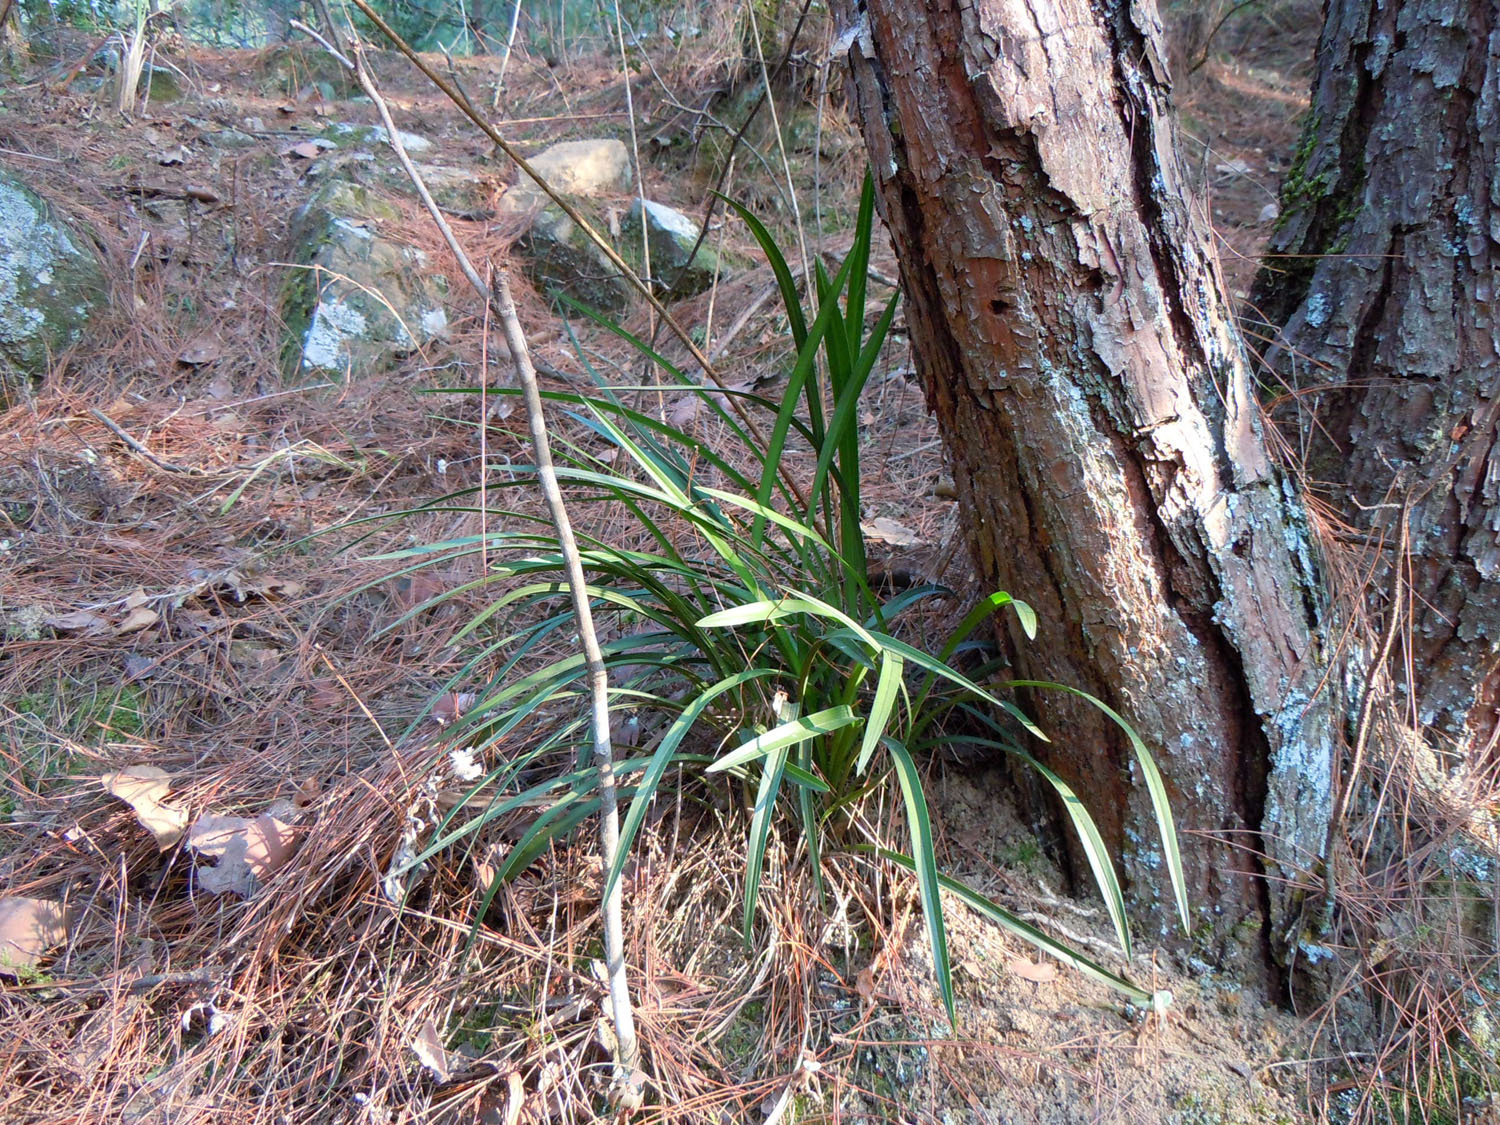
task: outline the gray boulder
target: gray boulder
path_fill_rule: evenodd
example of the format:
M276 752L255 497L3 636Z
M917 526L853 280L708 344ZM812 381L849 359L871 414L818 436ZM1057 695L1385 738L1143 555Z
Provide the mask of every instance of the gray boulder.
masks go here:
M722 278L733 272L741 263L722 256L705 240L699 245L701 228L697 222L682 212L660 203L636 200L622 228L622 243L628 260L634 262L641 257L641 223L644 210L647 243L650 253L650 272L658 288L669 297L682 298L703 292L713 284L716 273Z
M54 357L83 337L91 318L107 304L107 285L103 266L90 238L58 217L45 200L4 169L0 169L0 402L9 389L46 374Z
M619 312L627 306L633 288L571 218L551 201L524 173L519 182L508 190L499 202L499 216L524 221L527 230L519 242L528 276L542 291L559 291L606 312ZM632 181L628 151L623 143L614 139L559 142L527 161L559 194L564 195L596 230L607 230L599 200L628 191Z
M561 292L603 312L618 313L625 309L634 290L617 269L576 223L559 208L551 206L536 214L527 233L518 244L523 254L524 270L542 292ZM574 204L596 230L606 230L599 210L582 200Z
M629 191L632 183L629 152L623 142L612 138L560 142L527 159L527 163L559 194L572 198L597 198ZM514 213L527 211L546 204L547 197L528 175L522 174L516 185L507 193L501 209Z
M401 356L443 334L448 324L443 304L447 282L431 274L425 253L381 235L382 223L393 227L401 218L395 209L358 185L337 179L324 184L292 220L291 260L300 268L292 270L283 289L281 307L287 333L282 358L289 379L344 378L369 371L390 370Z

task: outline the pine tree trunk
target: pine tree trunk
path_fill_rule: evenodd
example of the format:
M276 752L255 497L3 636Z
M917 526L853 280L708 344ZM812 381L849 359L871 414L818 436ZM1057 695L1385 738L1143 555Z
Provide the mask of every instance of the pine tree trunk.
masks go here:
M1383 545L1371 567L1369 608L1375 616L1400 614L1391 667L1409 723L1429 746L1447 752L1446 767L1490 765L1500 704L1500 455L1498 447L1500 352L1494 306L1500 236L1500 6L1490 0L1331 0L1318 55L1318 76L1302 141L1283 189L1283 214L1253 300L1276 341L1266 361L1294 394L1284 417L1301 435L1312 486L1353 531ZM1393 576L1391 563L1408 550L1409 565ZM1406 545L1399 542L1403 510L1410 522Z
M838 16L857 30L849 56L858 108L907 296L906 317L927 395L947 442L974 559L985 581L1032 603L1042 620L1036 643L1010 636L1017 676L1055 680L1093 692L1126 715L1159 758L1178 818L1199 937L1213 934L1252 964L1268 964L1294 937L1297 872L1315 864L1326 835L1338 703L1323 686L1326 658L1317 573L1298 504L1266 453L1242 344L1174 143L1159 27L1151 3L1097 5L1086 0L869 0L867 9ZM1119 733L1093 708L1059 692L1033 692L1026 703L1055 741L1038 749L1081 793L1122 862L1132 897L1166 929L1169 891L1144 792Z

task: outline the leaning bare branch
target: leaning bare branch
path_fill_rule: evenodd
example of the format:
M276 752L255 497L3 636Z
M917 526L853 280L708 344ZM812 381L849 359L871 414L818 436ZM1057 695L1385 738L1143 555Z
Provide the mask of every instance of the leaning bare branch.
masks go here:
M357 81L378 111L390 145L468 281L500 319L522 388L539 478L565 564L577 627L589 671L593 748L599 776L601 852L605 870L612 868L619 849L619 817L610 730L607 672L593 622L581 559L552 461L541 393L504 273L497 274L495 289L488 288L452 231L406 151L387 104L377 88L357 44L351 49ZM616 1040L614 1098L622 1108L637 1108L644 1098L644 1075L639 1066L639 1049L625 969L621 882L615 880L603 903L608 987Z

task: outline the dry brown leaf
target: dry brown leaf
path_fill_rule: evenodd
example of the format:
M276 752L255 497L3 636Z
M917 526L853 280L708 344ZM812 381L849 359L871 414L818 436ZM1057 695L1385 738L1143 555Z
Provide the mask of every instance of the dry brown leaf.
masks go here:
M923 541L917 533L894 520L882 516L861 523L861 528L867 539L883 542L899 547L909 547L921 545Z
M164 769L148 765L137 765L101 777L100 781L107 792L131 805L142 825L155 837L159 850L166 851L180 840L187 827L188 814L186 809L164 803L163 799L169 792L171 777Z
M337 680L327 677L321 677L310 681L309 688L308 705L315 710L326 711L339 707L347 698Z
M507 1104L505 1112L504 1125L515 1125L519 1122L525 1099L525 1091L524 1082L521 1075L518 1071L512 1071L507 1079L508 1091Z
M427 1018L421 1025L409 1046L423 1065L433 1073L439 1082L446 1082L451 1073L451 1063L440 1034L432 1018Z
M666 421L674 428L681 430L685 428L697 418L702 406L702 401L700 395L688 393L681 396L668 413Z
M439 725L444 726L463 716L477 701L477 694L469 692L448 692L439 698L430 712L431 719Z
M313 141L306 141L292 146L283 153L283 155L290 155L311 161L316 159L324 152L324 147Z
M1050 983L1058 979L1059 973L1056 965L1050 962L1036 963L1022 956L1007 964L1008 971L1034 984Z
M122 620L115 626L114 631L117 636L140 630L153 624L159 620L160 616L156 611L144 606L139 606L130 610Z
M222 356L222 347L218 340L212 337L206 336L197 338L184 347L177 357L179 363L189 366L202 366L214 362Z
M69 913L62 905L54 901L19 897L0 898L0 973L15 976L32 969L49 950L65 941L68 933Z
M61 632L98 632L107 629L109 624L106 618L92 610L78 610L66 614L50 615L44 619L46 625Z
M217 858L217 866L199 865L196 869L198 887L210 893L232 892L247 898L288 861L295 850L294 828L269 814L263 813L254 819L214 814L202 815L193 825L188 838L188 845L202 857Z

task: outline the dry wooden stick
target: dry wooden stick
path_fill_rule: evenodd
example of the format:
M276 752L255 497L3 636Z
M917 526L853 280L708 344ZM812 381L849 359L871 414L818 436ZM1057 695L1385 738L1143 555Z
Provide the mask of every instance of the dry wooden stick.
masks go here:
M504 272L496 273L494 289L487 287L451 229L407 153L388 106L371 77L358 42L350 42L348 52L353 56L355 73L361 87L377 109L391 147L468 280L500 320L522 390L539 479L564 562L577 627L588 671L594 756L599 773L601 858L606 871L613 868L619 849L619 815L610 728L607 669L593 622L581 559L552 460L541 393ZM604 941L611 1010L617 1042L613 1096L620 1109L636 1109L644 1100L644 1079L625 969L621 881L617 879L603 903Z

